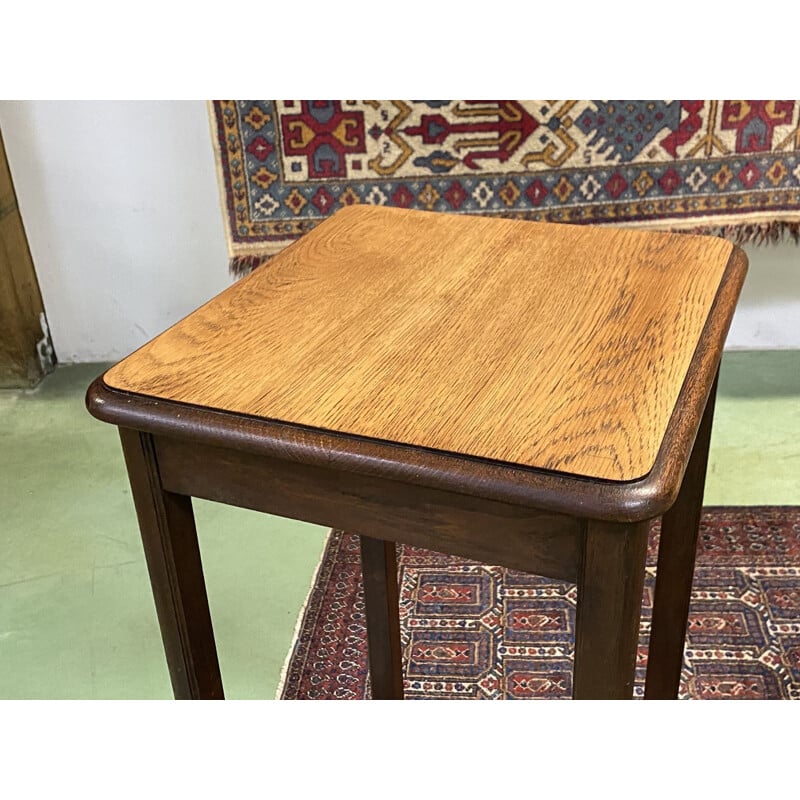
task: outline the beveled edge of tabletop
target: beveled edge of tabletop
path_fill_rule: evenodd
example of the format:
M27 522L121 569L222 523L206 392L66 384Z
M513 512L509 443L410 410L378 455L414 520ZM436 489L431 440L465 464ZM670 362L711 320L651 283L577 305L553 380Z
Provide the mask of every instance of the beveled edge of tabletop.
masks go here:
M602 480L329 431L180 403L114 389L105 384L102 374L90 385L86 397L87 410L100 420L134 430L323 467L333 468L507 503L582 517L621 522L634 522L657 517L674 504L721 356L722 350L747 269L747 257L740 248L734 247L724 272L653 467L647 475L631 481Z

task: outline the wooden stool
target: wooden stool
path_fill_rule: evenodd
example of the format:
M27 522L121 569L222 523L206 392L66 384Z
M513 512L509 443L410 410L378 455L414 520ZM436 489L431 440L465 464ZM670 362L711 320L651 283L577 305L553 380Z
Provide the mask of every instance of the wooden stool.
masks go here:
M670 699L677 696L714 402L715 375L748 261L741 251L720 238L503 220L357 206L343 209L279 255L116 365L90 386L86 402L92 414L119 427L175 697L220 699L223 694L190 498L194 496L361 533L372 696L403 697L395 543L399 542L578 583L573 692L575 698L628 698L632 696L649 519L663 515L645 697Z

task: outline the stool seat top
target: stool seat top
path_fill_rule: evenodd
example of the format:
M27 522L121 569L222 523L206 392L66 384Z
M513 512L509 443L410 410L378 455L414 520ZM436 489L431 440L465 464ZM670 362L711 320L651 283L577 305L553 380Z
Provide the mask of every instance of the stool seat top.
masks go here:
M367 206L344 208L269 261L110 369L102 379L108 387L123 392L312 429L601 480L633 481L652 470L734 248L722 238L487 218Z

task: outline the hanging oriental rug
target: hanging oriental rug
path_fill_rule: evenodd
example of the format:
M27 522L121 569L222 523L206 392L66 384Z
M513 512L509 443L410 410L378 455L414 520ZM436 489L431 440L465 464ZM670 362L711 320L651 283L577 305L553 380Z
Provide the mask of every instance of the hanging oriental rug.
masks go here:
M531 699L568 698L571 692L576 586L405 546L400 549L400 611L406 698ZM722 508L705 508L700 530L680 696L695 699L800 699L800 507ZM318 569L284 674L281 697L288 699L361 699L369 696L364 608L358 537L333 531ZM643 696L659 527L654 522L649 546L634 697Z
M569 223L620 224L727 235L737 242L777 241L787 234L797 241L800 224L800 101L607 100L575 101L350 101L213 101L211 118L233 273L243 275L346 204L367 203L453 213L489 215Z

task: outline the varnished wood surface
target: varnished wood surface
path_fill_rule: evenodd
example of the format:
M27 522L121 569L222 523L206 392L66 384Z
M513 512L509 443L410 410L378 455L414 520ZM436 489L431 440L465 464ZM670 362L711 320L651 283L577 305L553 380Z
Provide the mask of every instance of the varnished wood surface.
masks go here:
M173 690L176 699L224 699L223 688L209 608L191 500L190 496L171 493L164 489L160 476L153 439L150 435L120 428L120 435L138 520Z
M652 471L639 480L627 482L588 480L562 473L550 472L295 426L110 389L99 376L87 390L87 408L97 418L113 424L179 440L189 445L204 445L319 467L334 474L365 475L402 482L411 487L427 487L526 507L611 521L628 522L650 519L666 511L675 501L719 362L726 335L748 266L743 251L735 249L729 262Z
M555 471L508 459L405 441L272 418L264 414L131 388L114 387L98 378L87 393L87 404L93 415L122 426L123 439L176 696L222 696L189 499L191 495L359 531L367 545L364 570L368 582L371 672L381 697L401 696L392 541L400 541L579 583L574 696L624 698L632 693L648 519L669 508L675 499L709 393L746 268L745 255L734 249L724 261L715 287L700 275L685 276L683 302L693 309L697 298L712 292L706 316L678 313L675 331L649 338L647 369L623 347L594 348L594 366L628 381L631 394L657 390L675 353L663 351L667 338L691 351L649 473L626 483L609 476L585 480L569 469ZM199 366L207 365L203 348L241 330L244 318L255 322L268 306L279 316L303 293L328 279L324 259L317 262L318 275L302 273L310 258L296 262L300 280L290 271L255 283L262 296L220 306L236 287L201 310L225 309L236 322L197 313L169 332ZM637 331L643 307L651 322L665 323L646 299L664 283L634 280L636 291L626 300L631 274L654 269L646 259L632 268L636 248L628 253L617 305L607 303L596 324L615 326L623 315ZM581 421L577 428L614 434L603 415L621 410L610 404L617 388L595 379L585 404L597 417ZM475 320L471 299L445 280L452 293L428 322L437 327L454 358L459 356L439 317L443 307L456 327L461 324L464 304ZM491 380L508 390L515 375L525 387L517 350L487 371ZM665 677L680 655L681 637L661 625ZM467 407L436 394L451 377L447 375L432 387L440 411L451 413L457 430ZM693 478L705 437L702 428L678 503L690 484L694 503L698 481ZM654 619L683 615L684 579L679 590L670 590L672 609L654 611ZM562 368L562 378L580 376L588 356L581 350ZM324 327L330 337L356 335L356 320ZM153 366L157 360L147 351L161 347L157 339L126 362ZM248 337L238 344L269 359L273 353ZM298 340L329 346L301 327L291 328ZM218 392L227 372L201 373ZM239 375L229 362L219 362L222 344L209 349L216 364ZM500 417L524 430L532 416ZM353 338L370 358L381 347ZM322 365L311 348L309 361L315 380ZM688 512L677 510L673 521L676 534ZM531 365L556 370L556 356ZM485 328L508 337L509 328L489 323ZM421 364L444 364L425 350ZM414 375L414 364L408 359L399 377ZM679 573L689 575L688 560L680 555ZM579 436L562 440L566 453ZM478 290L473 273L461 277ZM701 329L687 336L681 333L697 323ZM497 424L494 431L501 440L507 433ZM464 346L477 358L473 341ZM333 416L339 407L322 405ZM205 335L196 325L206 319ZM181 372L188 386L192 373ZM357 372L354 360L344 367Z
M571 517L398 482L240 452L154 436L160 479L168 491L365 534L373 538L402 543L533 573L560 580L575 581L578 573L580 532L578 521Z
M332 431L607 480L626 481L644 476L653 466L733 246L720 239L627 230L554 225L356 206L339 212L274 259L111 369L104 382L118 390Z
M361 559L368 646L369 668L372 700L391 699L402 700L404 696L403 681L402 645L400 631L398 573L396 546L394 542L387 542L360 535Z
M717 385L716 380L711 391L677 500L662 517L660 539L648 654L648 666L645 689L645 699L677 699L679 690L699 529L700 524Z
M631 699L633 691L649 526L648 521L624 525L588 520L585 524L581 569L578 581L573 687L573 698L578 699Z

